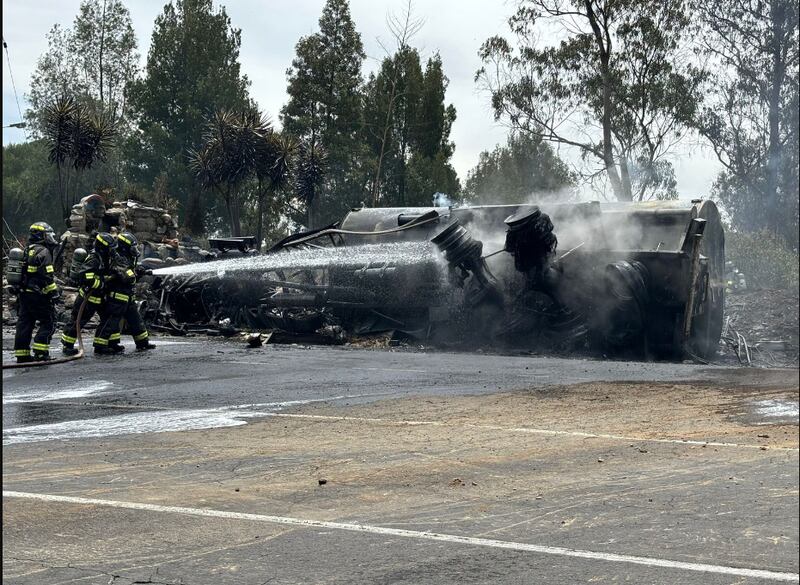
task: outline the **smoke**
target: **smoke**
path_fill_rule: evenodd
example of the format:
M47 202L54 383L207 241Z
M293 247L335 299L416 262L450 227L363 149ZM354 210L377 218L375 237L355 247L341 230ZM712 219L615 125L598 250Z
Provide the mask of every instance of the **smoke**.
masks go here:
M451 207L455 206L455 202L445 193L437 192L433 195L432 204L435 207Z
M676 250L680 244L681 229L652 222L638 221L630 212L634 209L664 208L689 209L692 203L686 201L654 201L637 204L580 200L577 191L572 188L533 193L522 203L537 206L551 217L558 240L558 256L578 246L583 246L586 251L603 249L620 251L627 250Z

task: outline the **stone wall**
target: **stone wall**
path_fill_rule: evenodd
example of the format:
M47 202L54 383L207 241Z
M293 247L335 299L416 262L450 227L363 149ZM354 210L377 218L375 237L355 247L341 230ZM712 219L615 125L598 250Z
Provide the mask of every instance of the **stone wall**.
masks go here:
M162 258L182 259L185 255L183 247L178 244L178 229L177 222L166 209L148 206L133 200L115 202L108 208L100 195L92 194L84 198L72 208L69 220L69 228L61 237L64 247L58 263L60 272L67 275L74 250L79 247L91 250L93 233L105 231L115 234L128 230L134 233L147 253Z

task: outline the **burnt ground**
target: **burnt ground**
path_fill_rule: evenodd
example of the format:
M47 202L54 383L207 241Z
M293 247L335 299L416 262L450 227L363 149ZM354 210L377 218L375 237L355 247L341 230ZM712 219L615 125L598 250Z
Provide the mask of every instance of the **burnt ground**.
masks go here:
M722 338L728 340L722 354L732 361L737 359L733 345L737 340L735 333L740 332L748 345L752 348L751 357L754 364L762 366L797 366L800 352L800 321L799 317L800 299L798 290L770 289L752 289L743 291L734 291L726 296L726 329Z
M798 371L470 354L280 346L248 350L239 345L204 339L162 339L156 352L4 372L3 437L3 578L9 584L85 584L437 583L765 583L798 581Z

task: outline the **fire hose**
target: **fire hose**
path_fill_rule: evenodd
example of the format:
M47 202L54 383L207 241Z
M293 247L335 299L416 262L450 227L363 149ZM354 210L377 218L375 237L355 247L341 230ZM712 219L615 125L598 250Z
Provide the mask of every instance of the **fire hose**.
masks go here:
M414 219L407 224L394 228L375 231L359 231L345 230L337 228L327 228L310 234L306 236L299 234L300 238L286 242L284 246L295 246L328 235L346 235L369 236L376 236L390 234L400 232L439 220L440 216L436 211L430 211ZM280 242L275 246L281 246Z
M81 321L85 307L87 303L88 297L84 297L78 312L75 324L76 328L76 335L79 347L78 353L72 356L48 360L35 361L23 363L7 364L2 364L2 369L23 368L50 365L64 363L76 360L84 357L85 353L81 333Z

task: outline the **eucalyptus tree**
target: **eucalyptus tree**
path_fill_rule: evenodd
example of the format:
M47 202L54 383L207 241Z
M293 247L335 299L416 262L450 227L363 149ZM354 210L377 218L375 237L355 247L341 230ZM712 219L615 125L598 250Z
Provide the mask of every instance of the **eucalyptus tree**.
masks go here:
M736 226L747 231L768 230L778 234L792 246L798 245L798 192L800 188L798 177L798 132L800 45L797 0L709 0L695 4L702 25L701 47L712 73L707 86L708 104L698 115L697 124L699 131L710 143L724 169L715 183L715 191L725 204Z
M509 22L514 42L498 36L488 39L479 50L484 64L475 78L490 94L495 117L518 132L538 134L547 141L573 148L587 161L596 165L589 176L604 175L609 179L615 197L620 200L642 199L653 196L670 196L672 168L667 157L692 121L701 97L699 87L704 75L690 63L687 44L692 30L687 0L523 0Z

